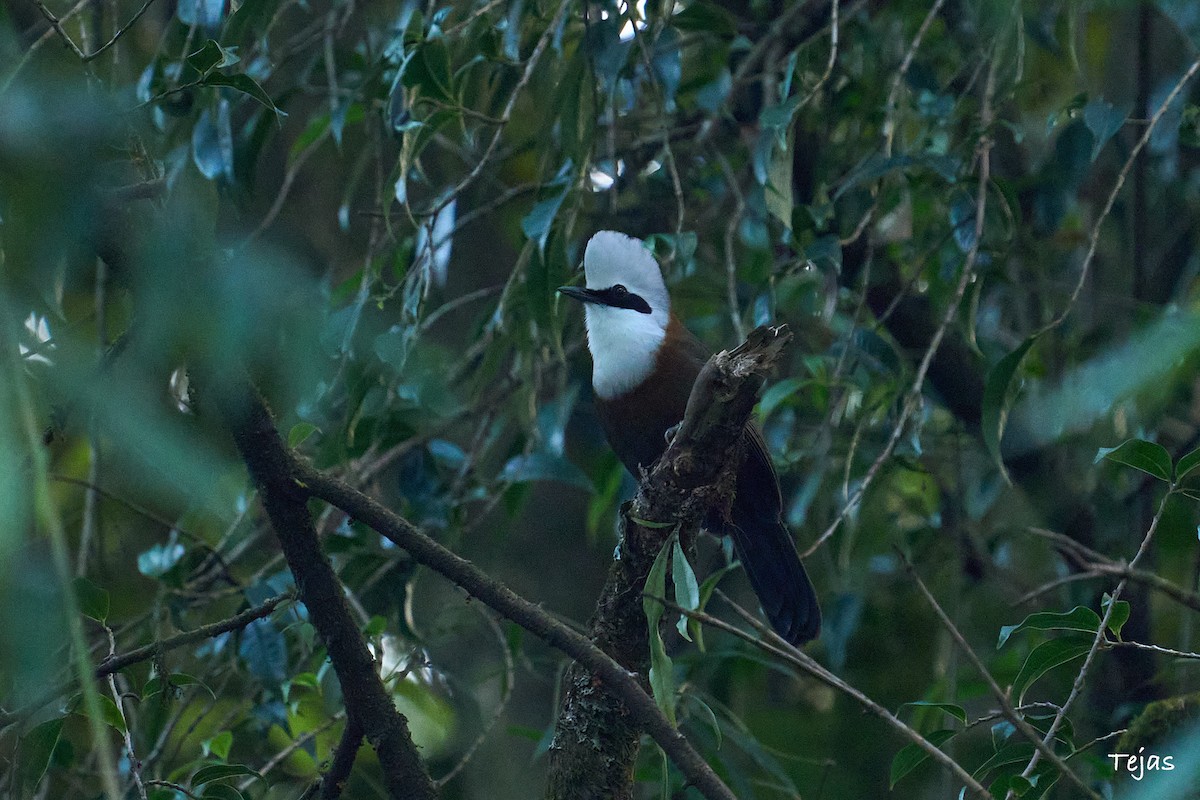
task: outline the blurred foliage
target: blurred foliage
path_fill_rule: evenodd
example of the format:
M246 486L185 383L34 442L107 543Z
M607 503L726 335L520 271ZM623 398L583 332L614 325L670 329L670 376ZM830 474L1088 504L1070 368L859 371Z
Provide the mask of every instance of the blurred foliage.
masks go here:
M225 376L246 368L269 399L287 441L556 614L586 620L612 553L615 513L632 485L604 444L591 408L581 317L553 291L573 279L586 237L604 227L646 237L661 258L679 316L714 348L732 344L753 324L786 321L798 335L787 366L759 405L801 551L832 530L808 561L828 619L813 656L942 747L999 796L1079 797L1045 760L1020 779L1032 752L912 582L903 553L1034 728L1047 731L1107 617L1107 634L1054 745L1099 792L1130 790L1109 754L1145 705L1198 691L1196 449L1199 444L1200 113L1194 81L1164 105L1200 46L1200 1L954 0L930 2L644 2L257 0L108 1L2 0L0 14L0 792L15 798L98 796L107 770L128 795L154 798L297 798L328 762L344 723L339 687L301 604L289 601L256 622L79 684L77 668L233 615L294 587L220 419L208 412L191 366L203 360ZM314 504L324 542L392 690L445 797L528 797L540 791L563 657L474 605L357 522ZM960 785L851 700L740 641L707 629L700 644L668 641L673 713L740 798L954 797ZM1155 774L1154 798L1186 796L1197 735L1180 721L1175 773ZM637 772L644 797L683 793L680 776L647 746ZM364 746L345 797L382 797L377 764ZM1116 604L1109 597L1155 519L1154 536ZM724 564L720 547L704 547L695 571L700 584ZM736 599L752 597L736 571L721 583ZM980 153L991 172L980 192Z

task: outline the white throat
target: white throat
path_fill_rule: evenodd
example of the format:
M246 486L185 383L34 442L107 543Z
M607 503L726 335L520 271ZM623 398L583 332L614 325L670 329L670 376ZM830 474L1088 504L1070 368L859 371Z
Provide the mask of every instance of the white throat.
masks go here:
M602 290L619 284L645 300L652 310L649 314L633 309L588 303L585 312L589 347L593 361L593 385L596 395L602 399L612 399L637 387L653 372L658 351L665 337L669 320L670 302L660 268L653 255L640 240L613 231L600 231L588 242L584 258L587 288Z
M654 319L658 312L649 315L630 310L598 305L588 305L585 310L589 349L593 360L593 386L595 394L601 399L608 400L626 393L640 385L654 370L657 354L665 336L665 321Z

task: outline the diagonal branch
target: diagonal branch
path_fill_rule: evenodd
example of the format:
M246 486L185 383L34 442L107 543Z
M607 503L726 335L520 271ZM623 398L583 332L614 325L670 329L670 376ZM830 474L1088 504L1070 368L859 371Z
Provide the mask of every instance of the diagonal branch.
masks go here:
M599 637L627 656L617 658L419 531L407 521L364 494L294 458L288 466L299 486L353 516L408 552L415 560L439 573L493 609L576 660L577 671L591 696L613 708L619 706L632 731L648 733L704 797L732 800L733 795L675 727L664 716L627 660L645 664L645 619L640 606L645 576L666 532L629 525L621 560L614 563L610 576L611 590L606 592L597 615L615 633ZM730 462L729 449L738 447L740 431L753 406L766 369L772 365L790 334L781 329L758 329L744 348L714 356L698 381L685 420L670 447L646 481L634 513L651 519L690 514L698 520L702 505L697 499ZM579 774L587 783L567 787L578 795L581 785L593 785L597 772ZM642 553L638 559L632 556L635 547ZM696 503L684 511L684 501ZM668 509L673 497L675 512Z
M761 635L756 637L736 626L705 612L689 610L668 602L670 607L692 619L736 637L810 675L828 686L849 696L871 713L886 723L923 751L961 781L973 797L986 800L992 795L953 758L890 711L828 669L806 653L790 645L748 611L722 594L722 599Z
M633 520L677 522L683 541L695 533L709 508L731 495L732 483L747 420L766 372L791 336L784 328L757 328L742 347L712 356L695 382L684 418L668 449L643 479L625 520L619 558L613 562L589 627L589 639L638 678L646 688L650 657L647 622L643 609L643 594L650 569L674 526L644 528ZM604 690L591 666L580 662L572 666L564 680L565 692L551 748L548 799L580 798L578 786L588 785L594 798L627 798L632 796L632 773L645 723L630 713L625 697Z
M292 473L293 458L280 438L264 400L251 389L247 379L238 376L227 389L214 380L205 382L214 388L213 396L232 433L237 447L262 498L263 505L275 531L310 618L326 648L342 688L350 727L357 724L377 753L390 796L428 800L438 795L413 743L406 719L398 710L378 674L375 661L346 603L343 588L321 547L307 504L308 495Z
M1013 707L1009 695L998 684L991 673L917 573L911 561L901 553L907 571L943 626L951 636L985 682L988 688L997 700L1004 716L1018 731L1034 745L1036 752L1048 760L1090 800L1100 800L1100 796L1077 775L1053 749L1053 737L1048 735L1044 741L1042 735Z
M1046 733L1043 742L1049 746L1065 720L1068 712L1081 693L1097 652L1106 639L1106 632L1112 614L1130 578L1122 578L1112 591L1091 646L1087 653L1066 700L1060 707ZM1150 547L1175 486L1173 482L1164 495L1145 535L1128 567L1130 571L1134 570ZM1022 773L1022 777L1028 778L1036 767L1042 754L1041 749L1037 749L1034 753Z
M96 666L95 673L96 677L101 677L115 673L133 664L152 658L157 654L169 651L225 633L243 628L251 622L269 615L280 605L295 598L293 594L287 593L269 599L230 618L206 625L135 649L125 653L111 655Z
M86 53L76 44L65 29L62 23L69 16L74 13L77 7L60 19L48 8L42 0L35 0L36 5L53 29L82 62L87 63L96 59L116 43L146 12L155 0L146 0L125 25L118 29L109 40L92 52Z
M703 759L667 720L633 675L581 634L486 574L480 569L427 536L406 520L367 495L301 461L294 461L292 467L296 482L313 495L339 508L402 548L415 560L447 578L467 593L590 669L607 690L619 694L630 712L705 797L732 799L732 795Z
M991 59L980 112L980 134L976 148L978 167L973 241L964 261L961 274L952 297L916 371L912 385L906 394L901 412L884 447L870 466L852 495L848 498L841 511L829 524L824 531L800 557L807 558L822 546L840 527L842 523L858 506L881 469L890 457L899 443L909 420L920 409L923 386L942 342L956 317L967 289L973 280L984 236L988 186L990 179L990 155L993 144L991 128L994 121L993 100L996 88L997 61L994 53ZM939 6L936 2L931 14Z

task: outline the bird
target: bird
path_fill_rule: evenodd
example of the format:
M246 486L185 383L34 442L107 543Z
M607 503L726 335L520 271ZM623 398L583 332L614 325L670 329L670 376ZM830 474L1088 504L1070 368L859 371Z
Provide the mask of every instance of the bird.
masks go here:
M693 385L711 353L672 312L670 298L658 262L642 241L616 231L599 231L586 244L583 262L585 286L559 286L558 293L583 302L596 412L608 442L626 469L637 479L640 469L649 469L666 449L668 433L682 421ZM750 421L744 429L745 457L736 475L735 492L727 519L709 521L706 528L729 536L756 595L775 632L797 647L818 637L822 618L816 594L781 516L782 502L777 475L759 429Z

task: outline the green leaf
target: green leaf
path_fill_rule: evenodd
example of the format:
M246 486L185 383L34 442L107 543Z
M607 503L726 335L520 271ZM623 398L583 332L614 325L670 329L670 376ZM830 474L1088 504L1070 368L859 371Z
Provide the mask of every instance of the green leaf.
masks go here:
M1024 702L1024 693L1037 679L1052 669L1082 657L1090 651L1092 645L1091 641L1073 637L1063 637L1050 640L1039 645L1030 652L1013 683L1013 693L1019 705Z
M529 213L521 220L521 228L525 235L538 245L539 251L544 252L546 242L550 232L552 224L562 204L568 193L568 187L565 187L549 198L537 202Z
M254 676L270 685L277 685L283 682L287 674L287 654L286 643L282 633L269 618L253 620L243 629L238 653Z
M785 400L794 395L803 387L812 381L809 379L792 377L781 380L773 384L764 391L758 405L758 414L760 419L765 419Z
M239 764L212 764L199 768L192 779L192 783L197 786L211 782L226 780L237 777L249 776L262 780L262 775L248 766Z
M296 675L286 682L285 686L290 687L298 686L319 690L320 686L319 680L316 674L312 672L304 672ZM386 619L382 617L374 617L373 619L383 619L386 625Z
M211 71L238 63L240 59L237 55L223 48L216 40L208 39L200 49L188 56L186 62L203 77Z
M673 662L667 654L661 637L657 631L650 636L651 666L649 673L649 680L656 703L663 712L672 725L676 725L675 698L675 692L673 670Z
M1137 469L1169 483L1173 470L1170 455L1160 444L1138 439L1131 439L1113 448L1100 448L1093 463L1097 463L1103 458Z
M727 574L737 569L741 566L740 562L735 560L708 576L701 585L699 591L699 599L697 610L703 611L721 579ZM703 635L703 626L693 620L694 624L689 629L699 651L704 653L706 650Z
M947 156L929 155L916 156L903 154L888 157L880 153L875 153L865 159L850 172L837 188L831 199L836 201L846 192L859 185L872 182L893 172L907 170L911 167L927 167L936 173L948 183L956 182L959 165L957 161Z
M418 86L428 96L438 99L447 104L456 104L456 100L451 71L450 51L445 41L441 39L428 39L420 44L416 52L405 69L404 82L408 85Z
M971 774L978 779L995 769L1024 763L1028 761L1034 751L1033 746L1025 741L1006 745L995 753Z
M697 707L704 712L704 717L708 722L715 739L716 750L720 751L722 740L722 734L720 725L716 716L711 707L694 694L689 694L688 699L692 701Z
M1002 626L997 645L997 649L1001 648L1013 633L1023 630L1064 630L1095 634L1100 626L1100 617L1090 609L1080 605L1067 612L1039 612L1031 614L1015 626Z
M760 125L765 131L764 135L768 136L773 140L778 132L788 128L803 99L803 95L795 94L778 104L764 108L760 115Z
M671 17L671 23L677 28L684 31L712 33L722 38L732 39L737 33L736 21L730 12L720 5L706 0L696 0Z
M143 700L169 687L198 686L206 691L215 699L216 695L205 683L198 678L184 673L171 673L165 682L160 675L149 679L144 686L142 693Z
M202 78L198 83L203 86L228 87L249 96L280 117L286 116L286 113L279 109L267 93L254 79L244 74L227 75L217 72L212 72Z
M889 782L889 789L894 788L899 781L931 756L928 752L915 743L910 743L900 750L894 757L891 763ZM956 735L957 731L948 729L934 731L925 737L929 742L938 747Z
M1196 449L1185 455L1179 460L1175 468L1176 480L1181 481L1200 465L1200 449Z
M564 457L550 453L536 452L531 454L514 457L506 463L499 476L502 481L513 483L521 483L539 481L554 481L578 487L592 494L596 491L591 481L583 471Z
M665 597L666 574L669 555L676 540L675 535L671 535L657 556L647 577L643 599L643 610L647 620L651 661L649 676L652 692L657 704L674 726L676 721L675 712L675 692L673 678L673 664L666 652L658 627L665 608L661 598Z
M200 800L247 800L247 796L234 786L218 783L210 783L205 788Z
M1119 131L1128 115L1128 109L1118 109L1108 102L1100 98L1091 101L1083 108L1082 115L1084 123L1093 136L1093 143L1091 158L1093 162L1097 159L1105 144Z
M317 426L307 422L300 422L293 426L288 434L288 447L293 449L297 447L305 441L313 434L320 430Z
M647 520L632 516L628 518L637 525L647 529L663 529L675 527L678 523L673 521L669 522L663 522Z
M386 630L387 626L387 618L380 615L375 615L369 621L363 630L364 635L369 638L378 636Z
M939 709L962 722L966 724L967 718L965 709L957 705L949 703L930 701L912 701L903 704L901 708L910 706L915 707L926 707Z
M672 561L672 574L674 586L676 604L685 609L693 611L699 607L699 588L695 574L684 553L678 537L675 537ZM681 614L676 626L686 640L691 641L691 637L688 632L690 618Z
M665 586L668 561L670 557L671 547L676 538L673 534L667 540L657 556L647 577L643 595L643 611L651 630L652 634L656 633L658 624L665 609L662 599L667 595Z
M1109 617L1107 627L1119 640L1122 628L1129 618L1131 613L1130 603L1128 601L1120 600L1115 605ZM1107 612L1108 608L1112 603L1112 596L1108 593L1104 593L1102 600L1102 609Z
M794 137L789 127L783 147L773 146L764 191L765 201L768 212L777 218L787 229L791 230L794 207L793 184L792 178ZM773 134L764 132L762 135L775 138Z
M99 695L97 699L99 704L100 721L124 735L126 731L124 719L121 711L111 697L107 695ZM85 706L81 705L74 709L74 712L82 716L88 716Z
M287 163L289 168L300 154L329 131L331 126L331 120L330 115L326 114L322 116L315 116L308 124L303 132L293 142L288 154Z
M79 609L84 615L101 623L105 622L110 610L110 597L108 592L84 577L78 577L73 583L74 591L79 605Z
M1014 394L1011 390L1013 379L1022 361L1036 340L1036 336L1027 339L1016 349L1005 356L987 373L982 401L981 422L983 439L988 452L992 457L1005 481L1011 483L1003 461L1000 446Z
M733 561L710 575L705 579L700 588L698 609L703 610L719 582L727 574L736 570L741 566L740 561Z
M55 748L58 744L65 717L61 717L39 724L20 737L18 763L20 783L27 795L32 795L46 772Z
M651 68L658 82L665 111L669 113L675 111L675 98L682 76L680 35L674 27L664 27L654 43L651 58Z
M203 743L208 752L223 760L227 758L233 743L233 735L231 731L225 730Z
M1008 780L1008 788L1019 797L1024 797L1034 785L1027 779L1019 775L1013 775Z

